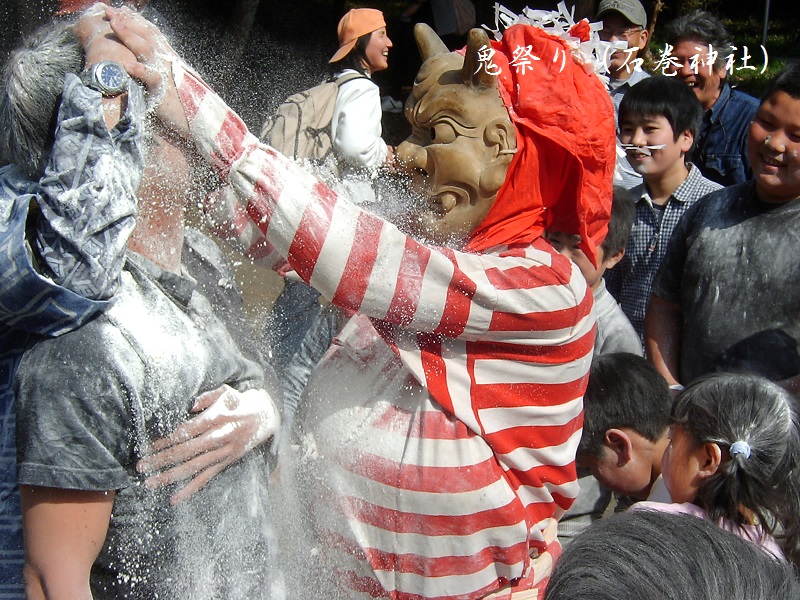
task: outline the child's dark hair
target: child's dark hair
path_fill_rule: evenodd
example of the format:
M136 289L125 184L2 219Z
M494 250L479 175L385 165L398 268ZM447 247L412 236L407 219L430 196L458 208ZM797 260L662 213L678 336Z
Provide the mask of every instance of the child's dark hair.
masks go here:
M714 442L721 448L722 460L719 469L701 484L696 502L704 508L713 521L724 518L741 525L749 523L747 513L755 516L764 530L782 539L785 550L792 551L800 538L800 484L798 466L800 459L800 425L796 402L790 394L769 380L755 375L717 374L696 380L676 399L671 416L672 422L679 425L700 443Z
M369 42L373 32L370 32L359 37L356 42L355 46L342 59L329 64L334 74L346 69L351 69L365 75L367 74L367 67L364 65L370 65L366 55L366 48Z
M791 63L781 70L777 76L771 81L763 95L761 101L762 103L779 91L783 91L794 99L800 100L800 63Z
M629 117L654 117L663 116L669 123L673 131L674 140L677 141L680 134L688 130L692 132L696 140L703 113L703 108L691 88L676 77L660 75L655 75L641 81L635 85L624 95L619 108L619 120L620 124Z
M608 232L601 246L607 258L624 249L627 245L633 225L636 209L633 195L626 189L620 186L614 186Z
M604 437L608 429L626 427L632 429L654 443L663 436L668 428L672 401L667 383L651 363L639 356L629 353L611 353L595 357L591 366L588 386L584 398L584 427L577 454L596 457L601 457Z

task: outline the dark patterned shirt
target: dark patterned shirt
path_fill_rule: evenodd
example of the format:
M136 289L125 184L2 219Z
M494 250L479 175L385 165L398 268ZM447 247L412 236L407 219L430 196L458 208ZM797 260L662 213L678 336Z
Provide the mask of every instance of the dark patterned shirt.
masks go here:
M142 171L141 135L145 101L138 86L132 85L125 116L110 133L104 121L100 94L82 85L78 77L69 73L65 79L54 144L43 178L31 182L16 166L0 168L0 598L24 598L21 576L23 557L14 436L15 420L12 381L22 353L37 340L74 330L106 307L118 284L128 238L134 226L136 194Z
M752 173L746 150L747 131L759 106L759 101L745 93L732 88L729 84L725 83L714 105L705 112L697 137L691 159L698 167L706 178L726 186L741 183L749 179Z

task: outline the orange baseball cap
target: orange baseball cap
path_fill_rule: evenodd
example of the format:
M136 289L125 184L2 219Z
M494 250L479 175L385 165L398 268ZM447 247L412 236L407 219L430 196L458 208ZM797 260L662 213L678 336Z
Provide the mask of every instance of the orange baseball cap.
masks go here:
M331 63L339 61L347 55L354 47L359 37L386 26L385 20L383 14L380 10L368 8L357 8L352 9L343 16L338 25L337 30L339 44L339 48L329 61Z

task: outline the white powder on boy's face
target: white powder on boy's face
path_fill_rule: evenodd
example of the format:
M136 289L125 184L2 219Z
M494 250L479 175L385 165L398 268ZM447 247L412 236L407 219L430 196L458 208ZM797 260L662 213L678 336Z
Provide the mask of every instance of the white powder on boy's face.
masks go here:
M649 145L639 146L632 144L621 144L622 148L627 152L643 154L647 156L652 156L652 151L657 150L661 150L665 148L667 144Z

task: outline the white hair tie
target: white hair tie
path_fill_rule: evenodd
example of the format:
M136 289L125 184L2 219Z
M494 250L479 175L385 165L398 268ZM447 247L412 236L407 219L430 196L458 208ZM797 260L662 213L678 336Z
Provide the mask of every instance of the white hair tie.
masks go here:
M751 453L751 447L747 442L743 441L737 441L730 445L730 454L733 458L733 456L742 455L746 459L750 457Z

